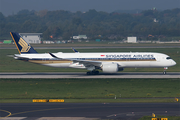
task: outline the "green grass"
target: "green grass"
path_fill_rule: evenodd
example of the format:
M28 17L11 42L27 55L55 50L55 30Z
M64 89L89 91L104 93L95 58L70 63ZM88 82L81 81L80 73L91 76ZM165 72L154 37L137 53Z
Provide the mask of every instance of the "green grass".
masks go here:
M0 49L0 72L85 72L88 70L81 69L63 68L54 68L40 65L31 63L25 62L19 60L15 60L14 58L6 56L9 55L18 54L18 51L15 49ZM171 67L166 71L169 72L180 72L180 48L153 48L155 49L149 48L121 48L123 49L118 48L114 49L109 48L106 48L102 49L78 49L78 51L83 52L131 52L155 52L164 53L168 55L178 63L175 66ZM162 72L163 70L163 68L140 68L134 69L136 68L125 68L124 72ZM70 49L37 49L37 51L41 53L54 52L74 52Z
M180 120L180 117L178 116L157 116L154 118L168 118L168 120ZM144 116L141 118L137 120L151 120L153 118L150 116Z
M108 101L110 99L114 99L116 94L116 100L110 100L115 102L130 102L134 101L135 102L153 102L151 101L158 102L173 102L175 99L167 99L163 100L155 99L147 99L148 98L165 97L180 97L180 79L175 79L0 79L0 102L1 102L13 99L18 99L22 101L24 99L71 99L75 102L76 101L100 101ZM119 98L137 98L137 99L132 99L124 100ZM138 98L147 98L144 99L139 99Z

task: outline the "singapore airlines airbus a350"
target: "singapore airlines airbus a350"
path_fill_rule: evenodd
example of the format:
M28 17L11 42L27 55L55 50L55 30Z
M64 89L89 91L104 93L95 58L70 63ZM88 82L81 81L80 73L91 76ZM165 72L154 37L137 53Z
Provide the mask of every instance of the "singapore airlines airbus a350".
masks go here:
M15 59L22 60L30 62L48 66L52 67L67 68L77 68L86 69L90 71L86 73L89 74L99 74L98 70L102 70L102 72L110 73L114 73L120 71L121 71L125 68L130 68L135 67L133 68L144 67L150 68L154 67L156 68L160 67L164 68L164 70L163 74L167 74L165 70L169 67L176 65L176 62L167 55L165 54L160 53L144 52L120 52L110 53L106 52L102 53L79 53L79 52L75 50L75 53L64 53L60 52L56 53L37 53L30 44L25 41L19 34L20 33L10 32L10 33L19 52L19 54L15 54L14 57Z

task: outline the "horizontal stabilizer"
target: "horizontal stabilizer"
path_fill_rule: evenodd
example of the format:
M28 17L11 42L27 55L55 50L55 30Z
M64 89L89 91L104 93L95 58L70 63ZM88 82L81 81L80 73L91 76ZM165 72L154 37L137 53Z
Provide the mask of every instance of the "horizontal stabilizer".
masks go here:
M76 49L72 48L72 49L75 53L79 53Z

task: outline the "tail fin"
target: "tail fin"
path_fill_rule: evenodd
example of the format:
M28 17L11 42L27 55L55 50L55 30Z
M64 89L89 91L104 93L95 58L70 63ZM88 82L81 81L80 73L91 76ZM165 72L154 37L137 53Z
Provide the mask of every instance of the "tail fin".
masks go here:
M12 38L20 54L26 54L37 53L34 49L34 48L30 46L30 44L25 41L19 34L20 33L10 32Z

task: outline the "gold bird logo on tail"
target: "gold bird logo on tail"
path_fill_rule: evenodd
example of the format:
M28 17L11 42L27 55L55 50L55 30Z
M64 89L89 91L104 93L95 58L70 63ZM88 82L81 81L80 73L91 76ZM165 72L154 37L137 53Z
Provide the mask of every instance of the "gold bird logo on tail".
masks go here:
M21 38L20 38L18 43L20 43L18 44L22 46L20 47L22 47L21 52L28 52L31 47Z

